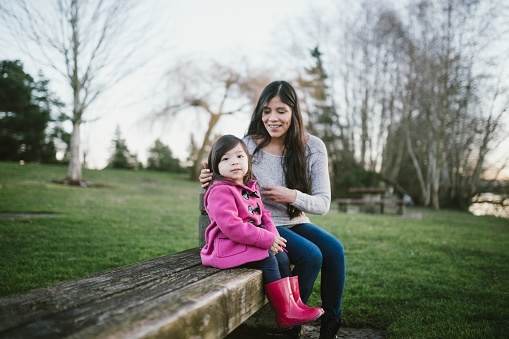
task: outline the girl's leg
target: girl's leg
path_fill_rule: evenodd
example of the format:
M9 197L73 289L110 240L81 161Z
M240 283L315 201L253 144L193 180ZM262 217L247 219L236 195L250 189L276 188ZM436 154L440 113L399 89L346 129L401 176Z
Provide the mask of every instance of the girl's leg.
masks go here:
M268 251L269 255L267 258L257 261L245 263L242 267L250 268L261 269L263 273L263 284L266 285L273 282L277 281L281 279L281 275L280 273L278 260L277 260L275 255L272 252Z
M287 240L287 244L288 256L291 263L295 265L292 274L294 276L298 276L301 298L304 303L306 303L312 291L314 283L322 266L322 254L318 246L295 232L293 230L296 226L289 228L278 226L277 229L281 236Z
M322 306L325 312L324 317L329 319L338 320L341 315L341 305L345 281L346 272L345 255L343 246L339 240L335 237L321 228L310 223L293 226L290 230L310 241L319 248L322 255L321 286L321 290ZM292 256L289 248L290 261Z
M310 308L304 309L299 307L294 298L292 293L292 289L288 276L282 279L279 272L279 265L275 255L269 251L269 257L259 261L247 263L241 266L246 267L262 269L263 273L264 287L266 295L274 311L278 328L283 329L290 328L294 326L299 326L303 324L314 320L320 317L324 311L320 308ZM284 260L284 255L280 257Z
M278 252L275 256L277 260L278 261L281 278L290 277L292 276L292 272L290 268L290 260L286 252Z

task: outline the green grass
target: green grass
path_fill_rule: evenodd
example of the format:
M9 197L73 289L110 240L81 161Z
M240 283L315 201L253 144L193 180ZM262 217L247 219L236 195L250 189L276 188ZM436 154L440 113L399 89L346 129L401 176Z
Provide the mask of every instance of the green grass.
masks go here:
M311 216L312 221L328 230L342 241L346 251L347 277L343 303L345 327L384 329L388 338L509 338L509 220L490 216L475 216L461 212L420 210L423 219L412 219L386 215L339 214L333 211L325 216ZM68 187L52 183L66 176L66 166L30 165L21 166L14 163L0 163L0 212L41 212L61 214L59 218L0 219L0 295L4 296L198 246L198 183L188 181L185 175L141 171L105 170L84 172L84 179L109 186L105 188ZM318 278L311 301L315 305L320 303Z
M84 171L84 178L97 184L108 185L104 188L67 187L51 181L66 178L66 166L28 165L23 166L13 163L0 163L0 212L36 212L55 213L62 216L54 218L0 219L0 295L7 295L136 262L198 246L198 194L200 189L197 183L186 180L186 175L180 175L145 171L138 172L122 170Z
M508 238L509 220L490 216L481 217L459 212L420 210L424 215L423 219L410 219L388 216L332 214L311 219L339 238L346 248L347 276L343 304L344 317L347 326L386 329L388 336L398 338L509 338L509 243ZM314 290L316 299L319 288L318 281Z

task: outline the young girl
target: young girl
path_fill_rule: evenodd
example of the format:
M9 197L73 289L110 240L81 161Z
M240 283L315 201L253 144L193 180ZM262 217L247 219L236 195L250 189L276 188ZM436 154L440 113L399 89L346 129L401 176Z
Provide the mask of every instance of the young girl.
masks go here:
M286 240L280 236L270 216L270 212L264 209L253 172L251 160L245 143L240 139L232 135L224 135L213 144L208 160L212 175L212 180L204 199L205 207L211 220L205 234L207 243L201 251L202 264L224 269L238 266L261 269L263 273L263 279L266 295L275 313L278 328L287 329L317 319L324 311L320 308L311 308L304 305L300 299L298 284L290 283L289 260L285 252ZM282 264L281 271L276 254Z

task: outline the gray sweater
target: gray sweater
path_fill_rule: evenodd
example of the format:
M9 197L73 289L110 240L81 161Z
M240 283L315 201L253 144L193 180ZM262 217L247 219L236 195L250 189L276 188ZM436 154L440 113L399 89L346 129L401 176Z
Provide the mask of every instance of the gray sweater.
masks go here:
M306 213L323 215L329 211L331 198L330 180L328 169L328 160L326 148L322 140L309 134L306 150L308 175L311 183L311 194L306 194L297 190L296 200L292 205ZM273 186L286 186L282 165L283 157L270 154L260 149L253 159L253 172L257 179L260 186L268 185ZM297 224L310 222L308 217L304 214L291 220L286 210L286 204L277 203L261 196L265 208L271 212L271 216L276 226L283 226L290 227ZM242 138L247 145L249 152L252 156L257 145L250 135Z

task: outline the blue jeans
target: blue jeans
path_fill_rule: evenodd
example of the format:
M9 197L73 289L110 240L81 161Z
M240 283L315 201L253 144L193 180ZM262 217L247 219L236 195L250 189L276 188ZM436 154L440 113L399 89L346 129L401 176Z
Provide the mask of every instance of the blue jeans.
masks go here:
M286 252L279 252L275 256L272 252L268 251L269 255L267 258L257 261L247 263L241 266L242 267L258 269L261 269L263 274L263 284L266 285L281 279L281 278L288 277L292 276L289 259Z
M300 292L302 301L306 303L311 293L315 281L321 268L321 291L322 307L325 312L324 317L331 319L338 320L341 315L341 306L346 274L345 254L343 246L339 240L335 237L321 228L311 223L305 223L296 225L290 228L279 226L277 228L281 236L287 240L287 245L288 255L291 263L295 265L293 275L298 277Z

